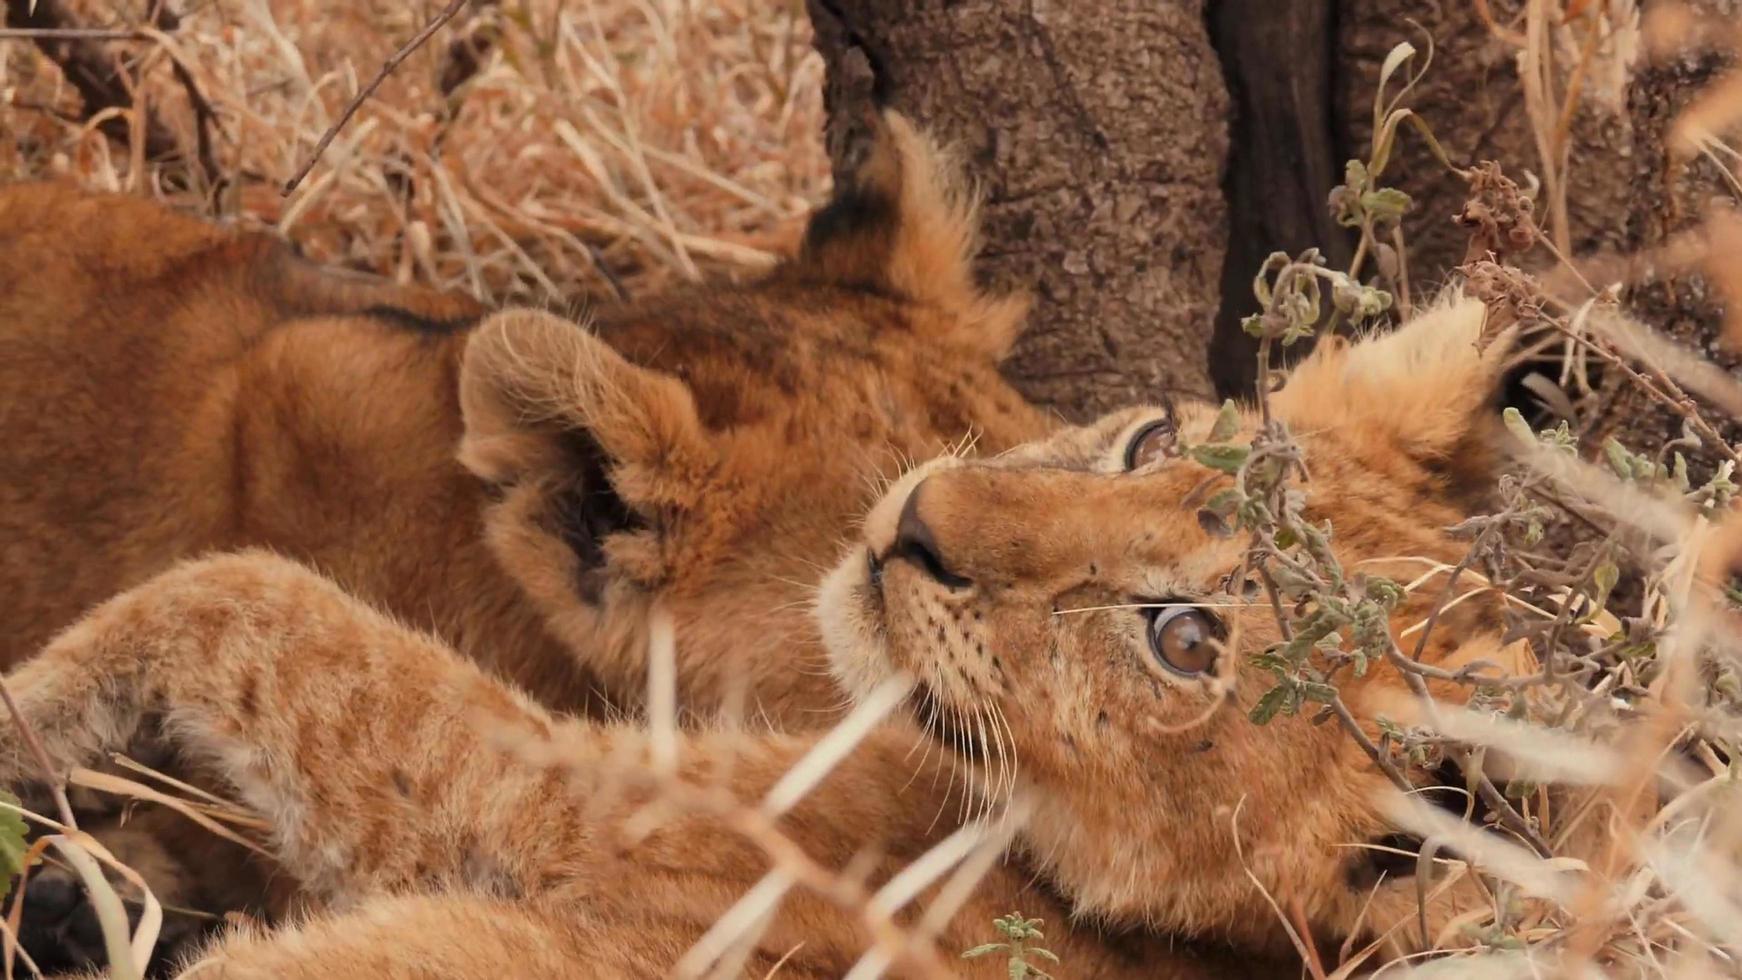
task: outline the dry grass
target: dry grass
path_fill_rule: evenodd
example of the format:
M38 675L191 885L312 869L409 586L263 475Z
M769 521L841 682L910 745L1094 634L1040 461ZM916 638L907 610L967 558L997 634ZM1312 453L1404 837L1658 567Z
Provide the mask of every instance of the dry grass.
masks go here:
M345 105L389 54L441 10L437 3L222 0L191 4L175 30L154 30L141 5L92 2L62 5L80 26L143 32L139 41L102 41L94 47L131 67L139 105L107 111L130 127L126 142L105 137L55 67L26 39L0 40L0 179L66 177L88 186L151 196L291 234L317 260L467 291L488 302L571 303L612 293L611 277L636 293L710 272L761 268L794 242L804 214L826 191L827 162L821 146L820 66L800 4L745 0L519 0L473 5L397 69L288 199L280 192ZM199 126L176 63L214 110L213 154L223 187L191 166L144 161L146 117L195 158ZM462 51L483 49L473 69Z

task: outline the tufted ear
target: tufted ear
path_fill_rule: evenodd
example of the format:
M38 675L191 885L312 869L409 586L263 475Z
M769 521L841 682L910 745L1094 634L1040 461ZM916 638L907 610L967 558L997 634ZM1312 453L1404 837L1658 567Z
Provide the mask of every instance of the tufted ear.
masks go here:
M477 327L468 341L459 382L465 428L459 455L462 464L489 484L508 485L532 476L582 483L589 502L636 511L686 505L703 475L714 465L714 454L688 388L674 377L634 365L584 327L540 311L516 310L496 314Z
M1328 337L1293 371L1272 405L1295 432L1335 431L1342 439L1380 454L1401 453L1463 485L1486 484L1496 463L1497 404L1507 360L1517 337L1516 327L1491 323L1486 306L1455 291L1392 332L1352 341Z
M867 120L869 132L862 159L839 183L830 202L812 216L799 255L782 271L787 275L892 294L933 309L941 315L914 326L937 330L944 338L999 359L1007 354L1021 327L1028 306L1026 297L988 294L976 284L972 263L978 248L978 195L965 182L955 161L900 114L889 109Z

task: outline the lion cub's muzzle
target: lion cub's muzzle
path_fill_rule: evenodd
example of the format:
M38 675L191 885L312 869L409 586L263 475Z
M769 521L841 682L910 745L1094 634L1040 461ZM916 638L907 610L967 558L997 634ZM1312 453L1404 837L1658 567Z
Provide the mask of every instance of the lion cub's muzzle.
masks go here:
M920 515L920 502L926 483L922 480L908 495L897 522L895 538L881 558L873 557L872 571L874 580L880 579L882 566L889 561L900 560L908 562L934 582L950 589L966 588L972 585L972 579L952 571L936 536Z

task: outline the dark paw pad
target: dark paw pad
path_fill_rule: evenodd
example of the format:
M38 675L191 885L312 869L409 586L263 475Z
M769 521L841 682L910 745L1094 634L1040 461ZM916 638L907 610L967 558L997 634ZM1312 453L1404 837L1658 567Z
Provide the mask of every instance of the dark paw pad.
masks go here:
M20 944L45 974L105 967L107 958L100 922L84 885L71 873L55 867L40 867L32 877L25 892L20 929ZM205 934L198 922L174 913L166 913L147 976L171 976L171 967L183 947ZM137 903L124 900L130 929L137 926L142 909Z

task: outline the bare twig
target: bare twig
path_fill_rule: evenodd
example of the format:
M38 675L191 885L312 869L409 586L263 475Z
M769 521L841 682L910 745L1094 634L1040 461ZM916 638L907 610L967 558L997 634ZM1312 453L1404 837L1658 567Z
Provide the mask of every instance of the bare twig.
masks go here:
M375 76L351 99L338 118L320 138L310 156L291 178L287 180L281 192L283 196L289 196L306 177L324 153L338 133L399 65L462 10L470 0L450 0L447 6L427 25L395 51L382 65Z

